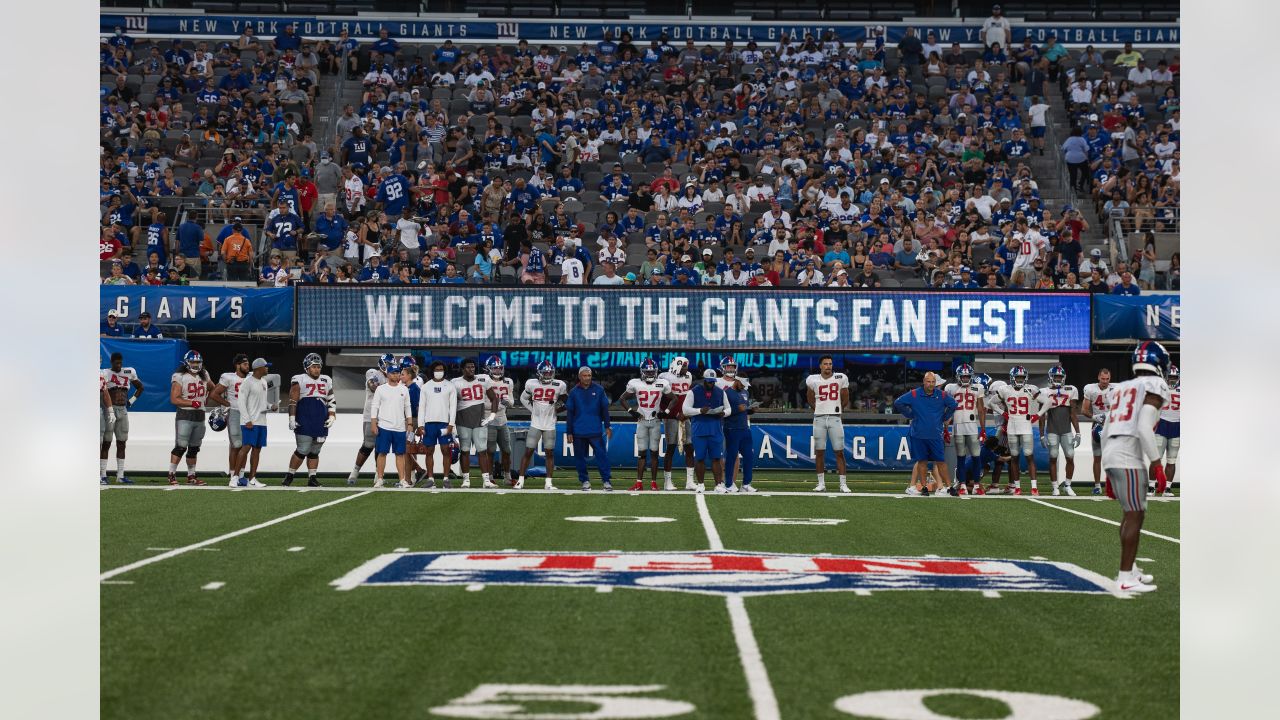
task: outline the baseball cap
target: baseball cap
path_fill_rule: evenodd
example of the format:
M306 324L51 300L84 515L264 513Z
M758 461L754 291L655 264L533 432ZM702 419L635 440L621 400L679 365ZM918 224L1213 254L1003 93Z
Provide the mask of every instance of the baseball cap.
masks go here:
M151 318L151 314L147 311L143 311L137 316L141 319L142 318Z
M713 255L713 251L709 248L702 250L702 255L705 256L711 256Z
M624 276L624 280L628 282L636 282L637 278L634 272L629 272Z
M1100 249L1096 248L1091 251L1090 255L1093 257L1101 257L1102 253Z
M257 369L265 367L270 368L271 364L263 358L257 358L252 361L251 366L252 369Z
M704 371L702 376L704 380L713 380L717 378L717 374L715 370L707 367Z
M107 313L107 317L117 317L118 319L118 313L114 310L109 310Z
M693 260L691 256L687 254L685 254L681 256L681 262L689 261Z

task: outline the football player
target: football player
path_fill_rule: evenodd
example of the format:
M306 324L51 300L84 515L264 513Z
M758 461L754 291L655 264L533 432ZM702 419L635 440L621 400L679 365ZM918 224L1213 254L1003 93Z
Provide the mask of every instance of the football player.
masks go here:
M563 408L568 390L566 383L555 378L556 369L549 360L543 360L536 366L536 378L527 379L519 401L531 413L530 426L518 478L515 489L523 489L525 475L536 448L541 444L545 457L546 475L544 489L554 490L553 480L556 437L556 420L558 411Z
M959 486L956 491L983 494L980 483L975 487L981 473L981 448L986 439L986 409L983 400L984 391L981 385L975 382L973 367L963 363L956 370L956 380L944 386L944 392L955 399L957 407L951 421L951 430L944 430L944 442L954 442L957 458L956 481Z
M417 408L417 431L425 456L425 487L434 487L439 483L445 488L451 488L450 476L452 451L449 447L442 447L443 451L440 472L434 470L436 447L445 445L441 438L452 438L457 409L457 393L454 384L446 378L446 365L437 359L429 367L430 378L424 379Z
M322 359L318 353L310 353L303 360L304 373L292 377L289 394L289 426L291 431L295 432L296 448L289 461L289 468L281 485L288 486L292 484L297 469L305 458L308 471L308 487L316 487L320 485L317 479L318 457L329 430L336 418L336 408L332 378L322 373Z
M240 449L243 445L241 429L241 419L237 404L239 391L242 383L250 375L250 359L247 354L240 353L233 358L233 371L222 373L218 381L214 386L209 399L211 405L227 408L227 429L229 441L229 485L233 487L248 483L246 478L242 483L241 474L242 466Z
M754 411L756 404L749 399L750 385L748 380L740 375L738 365L732 356L725 356L720 363L721 376L716 384L725 391L733 412L724 420L725 448L725 461L724 484L728 493L739 493L739 487L733 483L740 459L742 472L741 492L757 492L752 484L754 457L749 417Z
M1173 496L1172 485L1175 477L1177 460L1180 446L1180 370L1174 365L1170 364L1167 377L1167 383L1169 387L1169 399L1161 408L1155 432L1156 436L1157 460L1165 459L1164 471L1169 483L1161 494L1165 496Z
M100 437L106 437L113 428L115 420L115 416L112 410L113 406L113 402L107 387L105 377L100 373L100 395L99 399L100 405ZM104 485L108 483L103 470L103 475L100 479L100 483Z
M1060 489L1068 496L1075 496L1071 483L1074 471L1074 453L1080 442L1079 422L1074 409L1079 400L1079 392L1076 387L1065 383L1066 371L1061 365L1056 365L1048 371L1049 386L1038 391L1036 414L1040 415L1040 444L1049 450L1049 468L1053 495L1060 495ZM1058 457L1060 453L1065 456L1065 479L1059 480L1058 471Z
M504 479L514 486L516 479L511 473L512 437L508 426L507 409L514 406L514 381L505 376L505 368L499 357L495 355L486 360L485 369L492 382L492 389L498 400L497 408L485 421L488 431L487 449L492 463L495 451L499 453L500 461L494 468L493 475L495 479Z
M817 482L813 492L825 492L825 454L828 443L835 450L840 492L849 493L846 476L846 463L844 449L844 431L840 414L849 404L849 384L847 375L833 371L833 357L824 354L819 360L819 373L809 375L805 381L807 400L814 413L813 422L814 451Z
M1107 410L1106 400L1110 385L1111 374L1109 369L1103 368L1097 373L1097 382L1088 384L1084 387L1081 412L1091 420L1094 482L1093 495L1101 495L1103 478L1102 469L1102 445L1103 441L1102 430Z
M111 432L102 434L100 450L100 475L102 484L107 484L107 463L112 437L116 440L117 471L115 476L118 484L133 484L124 474L126 447L129 430L128 407L132 405L145 389L133 367L123 367L122 353L116 352L110 356L110 368L100 371L112 403L104 412L112 415Z
M168 479L170 485L177 485L176 473L180 459L185 455L187 468L187 483L194 485L206 485L196 474L197 457L206 428L204 410L212 383L207 372L203 367L203 357L198 351L190 350L184 356L181 364L171 376L170 402L177 408L175 420L175 445L171 452Z
M462 376L451 380L458 394L455 426L461 447L460 469L463 479L460 486L465 489L471 486L470 455L473 449L478 458L482 476L482 487L487 488L498 488L491 480L491 457L488 451L488 433L485 419L496 413L498 402L493 382L489 376L477 374L477 362L469 358L462 362Z
M670 395L672 391L668 381L659 377L659 367L652 358L646 358L639 366L640 377L629 380L619 402L636 421L635 446L638 455L636 483L631 487L631 491L639 491L644 489L644 475L647 464L651 467L651 490L658 491L657 477L661 446L662 422L658 416L664 398ZM652 452L652 464L648 463Z
M1012 456L1010 467L1010 492L1015 495L1022 495L1020 483L1020 455L1026 457L1032 495L1038 495L1037 482L1032 435L1033 427L1040 421L1035 400L1039 389L1027 383L1028 374L1025 366L1015 365L1009 370L1009 382L998 389L997 394L1004 409L1002 416L1006 426L1006 441Z
M393 365L397 365L394 355L387 353L379 357L377 368L368 369L365 374L365 383L366 391L363 409L363 442L357 453L355 464L347 480L347 485L352 486L356 484L361 469L364 463L375 449L376 437L371 425L370 412L373 397L378 387L387 382L387 368Z
M683 416L682 409L685 397L694 382L689 370L689 360L681 355L673 358L668 370L658 377L668 383L671 392L664 400L664 406L658 417L665 417L664 430L666 445L666 456L664 462L664 489L669 491L677 489L672 481L672 470L677 449L682 450L686 465L686 490L694 490L694 456L689 420Z
M1156 445L1154 429L1158 421L1160 409L1169 401L1169 388L1164 379L1169 370L1170 358L1163 346L1153 341L1144 341L1135 348L1131 356L1133 379L1110 386L1106 392L1107 411L1102 433L1104 439L1102 464L1106 474L1108 495L1120 500L1123 510L1121 529L1121 553L1117 586L1120 591L1143 593L1155 590L1152 576L1143 572L1136 563L1142 525L1145 517L1148 473L1156 479L1157 492L1164 492L1167 484Z

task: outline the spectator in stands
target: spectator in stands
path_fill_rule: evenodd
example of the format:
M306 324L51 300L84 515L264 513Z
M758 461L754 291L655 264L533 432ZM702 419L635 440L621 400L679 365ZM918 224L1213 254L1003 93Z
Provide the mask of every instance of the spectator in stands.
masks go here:
M1111 294L1118 295L1136 296L1141 294L1141 290L1134 280L1133 275L1125 269L1120 274L1120 282L1114 285L1111 289Z
M1009 20L1003 16L1001 5L992 5L991 16L984 20L978 37L985 47L989 48L997 44L1001 47L1007 46L1012 36Z
M108 310L105 318L100 324L100 337L121 337L123 334L123 329L118 321L118 313L114 310Z
M136 339L161 339L164 337L159 328L152 324L152 318L149 311L143 311L138 316L139 322L132 333L132 337Z
M1110 288L1107 284L1101 269L1095 267L1090 271L1089 280L1085 287L1090 293L1097 294L1106 294L1110 293Z
M1080 127L1074 127L1071 132L1071 136L1062 144L1063 157L1068 166L1071 184L1073 188L1082 193L1088 193L1090 189L1086 186L1088 175L1088 165L1090 149L1084 138L1084 132Z

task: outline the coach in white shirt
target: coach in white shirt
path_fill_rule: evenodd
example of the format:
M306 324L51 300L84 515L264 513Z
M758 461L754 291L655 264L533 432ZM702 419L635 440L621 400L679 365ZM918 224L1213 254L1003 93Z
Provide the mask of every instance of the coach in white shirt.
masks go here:
M266 414L269 407L267 396L268 385L264 377L272 365L264 359L259 357L251 362L251 374L243 380L238 391L237 404L241 422L241 445L235 464L236 469L242 469L248 458L250 469L247 485L251 487L265 487L255 478L261 449L266 446L267 437Z

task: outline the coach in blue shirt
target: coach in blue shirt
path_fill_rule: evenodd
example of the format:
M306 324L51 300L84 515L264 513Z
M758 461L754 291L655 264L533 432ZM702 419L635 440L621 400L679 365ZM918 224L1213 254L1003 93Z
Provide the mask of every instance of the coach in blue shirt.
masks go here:
M611 470L607 451L606 440L611 438L612 433L608 408L610 401L602 386L592 381L593 374L591 368L583 366L578 373L579 383L569 391L566 403L566 441L572 445L578 476L584 491L591 489L587 471L587 458L589 450L594 453L605 491L611 491Z
M911 390L895 400L894 410L911 420L908 437L911 455L915 462L913 470L913 490L918 482L922 485L928 463L932 462L937 487L933 490L939 493L949 486L943 443L943 427L956 410L956 400L937 387L937 376L929 371L924 377L921 388ZM921 494L930 494L927 487Z
M707 460L711 462L716 489L724 493L723 483L724 433L724 418L732 416L730 402L724 390L717 386L717 373L708 367L703 374L703 383L692 387L685 395L682 412L692 422L690 431L695 458L695 469L698 481L696 488L698 492L703 492Z

